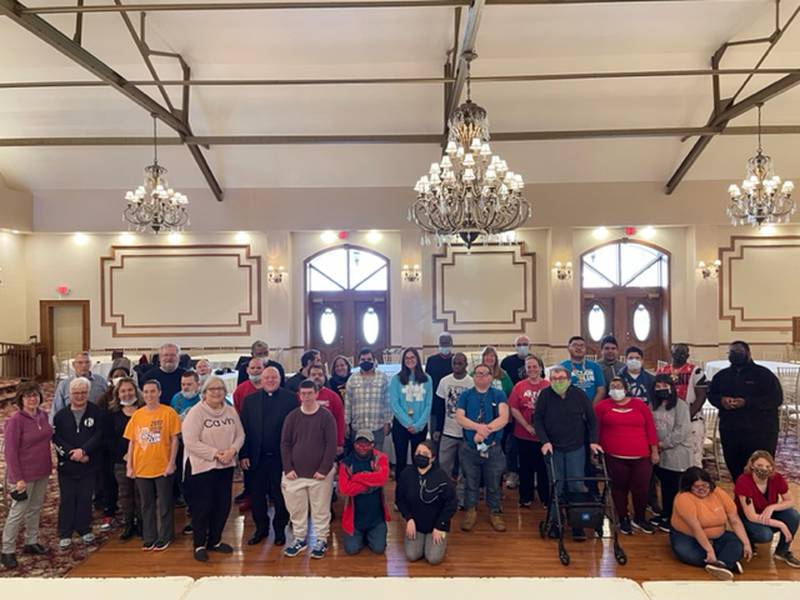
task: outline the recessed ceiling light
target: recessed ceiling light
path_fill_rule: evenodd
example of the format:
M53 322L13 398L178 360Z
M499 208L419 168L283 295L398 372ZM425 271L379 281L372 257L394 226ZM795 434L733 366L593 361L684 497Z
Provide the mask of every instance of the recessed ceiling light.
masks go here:
M128 244L128 243L132 243L135 239L135 237L133 233L129 232L122 232L119 237L121 242Z
M322 242L327 244L335 242L338 236L333 231L327 230L321 233L320 238Z
M643 239L649 240L654 238L656 234L656 229L651 226L647 226L641 230L640 234Z
M772 224L768 224L763 226L760 228L760 233L764 235L773 235L777 232L777 228Z
M593 233L593 237L598 240L603 240L607 238L609 234L608 228L601 226L594 229Z
M370 230L367 234L367 241L371 243L376 243L380 241L382 237L381 233L379 231L375 230Z
M173 244L176 244L180 242L181 238L181 234L178 232L170 232L168 236L168 241Z
M245 243L249 242L250 238L250 236L247 232L239 231L235 236L235 241L238 243Z
M88 236L86 234L78 232L73 235L73 241L78 245L82 246L87 244L89 240Z

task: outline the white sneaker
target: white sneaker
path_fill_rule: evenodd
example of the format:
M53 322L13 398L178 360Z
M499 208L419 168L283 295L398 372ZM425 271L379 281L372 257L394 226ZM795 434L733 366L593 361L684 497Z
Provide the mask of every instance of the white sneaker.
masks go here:
M519 484L519 475L513 472L509 472L506 477L506 489L516 489Z
M707 564L705 567L705 571L714 577L722 581L732 581L734 577L733 573L728 569L724 567L711 564Z
M59 547L61 550L65 550L70 548L72 544L72 540L69 538L61 538L59 542Z
M95 542L95 536L92 532L88 532L90 533L84 534L81 538L83 543L86 544L90 544Z

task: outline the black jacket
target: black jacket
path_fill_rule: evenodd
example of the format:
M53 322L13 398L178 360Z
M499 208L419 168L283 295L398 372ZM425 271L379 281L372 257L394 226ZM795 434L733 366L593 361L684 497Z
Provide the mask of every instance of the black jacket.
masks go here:
M303 374L302 370L297 372L286 381L286 385L282 387L284 387L289 391L293 393L297 393L300 385L304 380L308 378L307 376Z
M102 448L106 439L105 421L107 414L104 410L88 401L80 423L77 427L69 404L55 415L53 422L54 431L53 440L57 455L58 473L72 477L82 477L94 472L100 465L100 457L98 453ZM89 460L86 464L70 460L69 455L71 450L81 448L89 456Z
M570 385L564 398L560 396L550 387L543 389L536 402L536 408L533 418L533 423L537 436L542 443L551 443L556 450L567 452L583 447L587 441L597 444L598 438L598 431L595 413L590 399L580 388Z
M299 404L296 394L290 392L283 388L279 388L270 394L263 390L247 396L244 400L240 417L245 434L245 442L239 453L240 460L246 458L250 460L250 469L256 468L263 456L273 456L281 460L281 439L284 420L289 413L298 408Z
M414 519L417 532L425 534L432 532L434 528L443 531L450 531L450 522L457 509L457 498L452 480L440 467L434 466L426 474L420 474L417 468L411 464L403 471L398 479L395 492L395 501L400 512L406 520Z
M248 356L243 356L239 358L235 369L238 373L237 384L241 384L248 379L247 368L252 357ZM280 387L285 387L285 372L283 367L280 363L268 359L264 367L273 367L278 370L280 377Z
M439 382L446 376L452 373L452 355L443 356L439 353L428 357L426 361L425 369L425 373L431 377L433 394L431 412L431 419L433 423L433 429L432 433L442 433L445 417L445 399L437 395Z
M779 428L779 407L784 399L779 379L768 369L751 361L740 368L731 366L720 371L713 377L708 394L708 401L719 410L719 430L727 432L749 432L776 433ZM731 410L722 408L721 398L726 397L742 397L746 401L742 408Z

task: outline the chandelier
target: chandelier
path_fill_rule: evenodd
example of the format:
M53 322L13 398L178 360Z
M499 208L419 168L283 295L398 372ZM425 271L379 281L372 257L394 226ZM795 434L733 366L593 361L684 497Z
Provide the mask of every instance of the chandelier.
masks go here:
M150 230L156 234L162 231L172 232L182 231L185 226L189 224L189 217L187 208L189 200L186 196L170 188L166 179L167 169L158 164L157 149L157 124L156 115L153 116L154 156L153 164L144 168L145 174L144 183L135 190L126 192L125 197L127 204L123 212L123 220L139 232Z
M760 228L763 224L781 222L787 222L795 210L795 202L791 197L795 185L790 181L782 182L780 177L774 174L771 156L763 155L761 140L761 112L762 104L758 104L758 146L757 153L747 161L746 176L740 187L735 184L729 186L728 191L731 201L726 212L731 218L734 225L750 224Z
M489 142L490 138L487 111L471 101L470 76L470 62L478 56L473 52L465 52L463 56L467 65L467 99L454 112L448 123L448 142L440 161L432 163L428 174L419 179L414 188L418 198L409 208L408 219L423 230L422 245L430 245L432 235L438 244L464 242L469 247L482 235L484 242L510 242L516 239L513 231L531 217L531 207L522 195L524 184L522 176L508 169L506 162L492 152Z

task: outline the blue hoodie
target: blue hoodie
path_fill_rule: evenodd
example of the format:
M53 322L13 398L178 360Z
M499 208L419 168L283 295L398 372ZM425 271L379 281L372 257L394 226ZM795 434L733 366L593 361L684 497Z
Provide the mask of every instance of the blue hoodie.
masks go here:
M427 379L423 384L419 384L414 381L413 372L409 377L409 383L405 385L400 384L399 374L392 377L389 388L390 406L394 416L403 427L413 426L417 432L421 432L427 425L430 417L433 395L431 377L427 375Z

